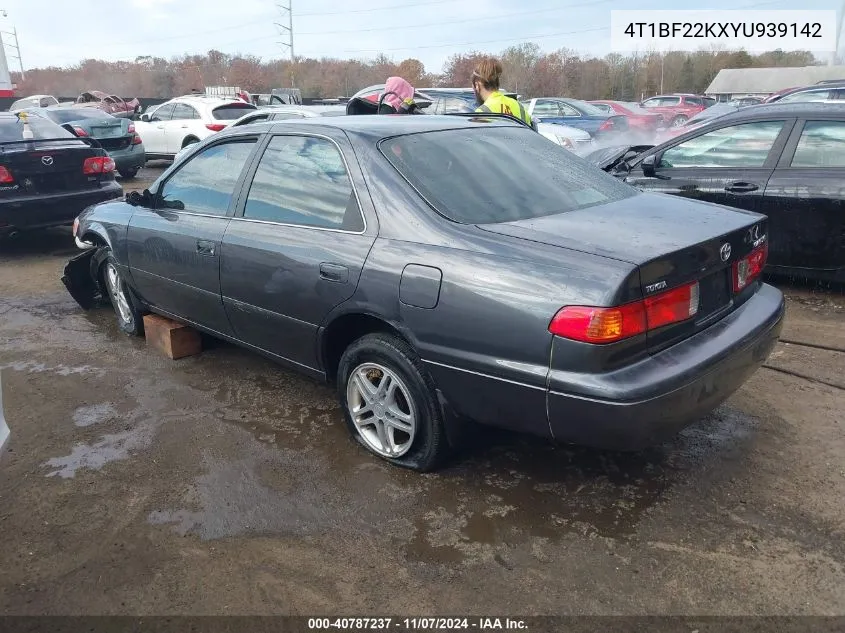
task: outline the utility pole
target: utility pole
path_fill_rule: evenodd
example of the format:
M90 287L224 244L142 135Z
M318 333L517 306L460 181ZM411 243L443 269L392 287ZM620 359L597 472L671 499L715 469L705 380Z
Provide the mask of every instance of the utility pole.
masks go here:
M845 0L843 0L843 4L838 12L836 28L835 48L830 57L829 62L829 66L833 66L836 65L839 48L840 39L843 25L843 20L845 17Z
M284 37L286 31L288 35L288 42L283 41L277 42L283 47L288 48L290 52L291 72L291 87L295 87L293 64L295 63L294 42L292 15L292 0L287 0L287 4L277 3L276 6L282 13L286 12L288 17L287 26L280 22L274 22L275 26L279 29L279 35Z
M8 55L11 57L18 60L22 80L25 80L25 74L21 56L17 32L16 27L13 27L13 31L0 31L3 34L12 36L14 39L14 46L8 45L10 48L14 48L16 55ZM0 10L0 14L3 18L7 18L7 12L4 10Z

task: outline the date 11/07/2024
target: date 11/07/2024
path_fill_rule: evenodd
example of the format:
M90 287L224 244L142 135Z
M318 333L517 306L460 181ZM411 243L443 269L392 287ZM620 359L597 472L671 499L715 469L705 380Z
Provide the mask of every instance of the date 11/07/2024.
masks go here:
M524 620L508 618L490 617L458 618L428 618L424 617L406 618L308 618L308 630L335 630L358 631L380 630L417 631L475 630L514 630L527 631L528 627Z

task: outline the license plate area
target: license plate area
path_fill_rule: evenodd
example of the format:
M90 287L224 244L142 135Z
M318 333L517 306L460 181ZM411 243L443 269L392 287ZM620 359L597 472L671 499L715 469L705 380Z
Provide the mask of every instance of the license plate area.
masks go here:
M699 280L699 309L696 320L697 324L703 323L730 306L732 299L730 277L730 268L725 268L709 274Z

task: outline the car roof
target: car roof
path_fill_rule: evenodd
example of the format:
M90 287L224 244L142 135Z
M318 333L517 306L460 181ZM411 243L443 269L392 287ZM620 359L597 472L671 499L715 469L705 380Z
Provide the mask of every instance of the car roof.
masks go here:
M838 103L834 102L798 102L782 103L776 102L774 103L752 105L742 108L738 108L736 112L730 113L718 118L723 121L741 118L752 118L776 115L797 117L826 115L830 114L841 116L845 115L845 102Z
M315 117L292 121L277 121L263 122L234 129L242 129L244 133L252 132L263 127L268 130L274 128L294 128L301 131L305 127L332 128L377 140L390 137L425 132L472 128L484 125L498 127L526 127L520 123L501 117L486 117L482 115L463 116L457 115L352 115L339 117Z

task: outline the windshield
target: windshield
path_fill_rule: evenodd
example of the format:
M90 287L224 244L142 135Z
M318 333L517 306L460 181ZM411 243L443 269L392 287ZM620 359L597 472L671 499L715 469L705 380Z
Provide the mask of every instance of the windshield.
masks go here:
M634 189L525 127L481 127L466 128L407 135L384 140L379 145L381 151L394 166L440 214L453 221L469 224L483 224L513 221L562 213L626 198L635 194Z
M75 139L75 136L63 128L48 120L35 115L31 115L27 117L29 127L33 134L35 139L51 139L64 138ZM10 142L23 140L23 131L24 127L22 121L18 120L4 119L0 123L0 142Z
M76 109L66 109L48 110L43 113L53 121L60 124L87 119L97 119L114 118L109 114L97 109L89 108L80 108Z

